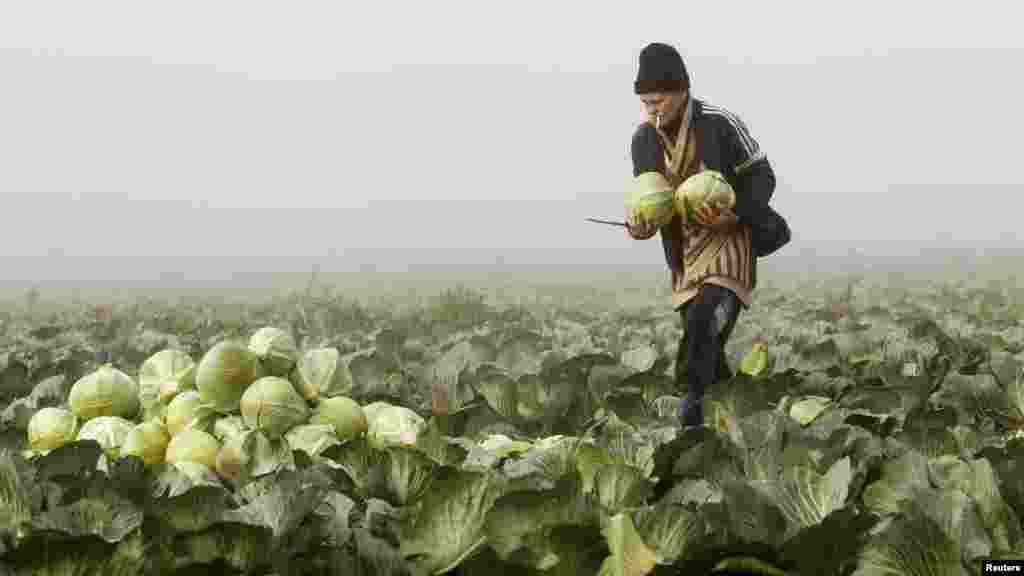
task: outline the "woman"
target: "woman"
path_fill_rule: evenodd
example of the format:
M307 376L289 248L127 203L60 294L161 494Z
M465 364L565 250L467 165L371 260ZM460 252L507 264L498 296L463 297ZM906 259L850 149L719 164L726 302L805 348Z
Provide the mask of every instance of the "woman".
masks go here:
M771 165L744 123L734 113L692 97L688 73L678 52L669 45L654 42L641 51L634 91L640 98L649 119L634 132L631 146L634 178L652 171L664 177L665 184L675 188L689 177L704 170L720 171L736 193L732 210L706 206L696 208L696 222L687 222L677 213L670 223L660 228L666 259L671 272L674 306L680 313L684 327L676 364L676 385L687 390L679 413L684 426L699 426L703 423L702 400L706 388L729 374L723 350L742 308L749 308L756 283L756 258L773 253L791 239L786 222L768 205L776 183ZM654 225L627 214L627 233L636 240L650 239L659 229Z

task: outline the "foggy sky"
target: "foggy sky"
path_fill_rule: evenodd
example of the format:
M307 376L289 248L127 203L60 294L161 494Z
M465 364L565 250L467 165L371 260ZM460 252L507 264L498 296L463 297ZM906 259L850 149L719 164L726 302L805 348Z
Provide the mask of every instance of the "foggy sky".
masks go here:
M380 2L345 11L327 3L183 2L163 5L93 2L76 4L9 3L0 7L0 169L2 287L162 281L182 285L231 280L253 282L274 271L330 270L571 269L654 270L665 268L659 241L628 241L622 230L583 222L585 216L621 219L631 133L643 116L632 87L637 52L649 41L670 42L684 54L696 95L740 114L769 157L780 180L773 202L793 228L794 242L765 261L784 267L834 263L853 256L874 262L940 261L953 253L1020 253L1023 177L1020 172L1024 47L1010 3L978 2L924 12L861 1L844 13L807 3L729 2L740 18L687 3L663 4L662 12L578 3Z

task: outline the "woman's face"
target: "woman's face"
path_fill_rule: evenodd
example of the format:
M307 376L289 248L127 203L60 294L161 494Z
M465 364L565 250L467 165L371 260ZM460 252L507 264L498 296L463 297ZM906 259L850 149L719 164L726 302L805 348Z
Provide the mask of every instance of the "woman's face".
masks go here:
M664 125L677 119L685 102L688 90L677 92L658 92L643 94L640 97L643 109L648 119L652 124L659 125L658 120L660 116L660 125Z

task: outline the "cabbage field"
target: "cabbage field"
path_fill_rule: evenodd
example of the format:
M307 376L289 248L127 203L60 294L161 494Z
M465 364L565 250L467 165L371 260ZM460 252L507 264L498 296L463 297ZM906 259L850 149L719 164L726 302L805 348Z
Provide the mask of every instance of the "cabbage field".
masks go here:
M263 301L131 299L98 308L89 303L45 303L38 292L0 313L0 574L33 576L174 574L347 575L463 574L644 576L648 574L981 575L981 558L1024 559L1024 293L1013 282L892 284L881 274L786 285L763 282L727 349L733 376L710 389L704 427L681 431L675 417L680 395L672 380L681 323L662 297L632 299L594 287L534 292L533 298L492 298L475 289L459 287L417 301L366 303L313 289Z

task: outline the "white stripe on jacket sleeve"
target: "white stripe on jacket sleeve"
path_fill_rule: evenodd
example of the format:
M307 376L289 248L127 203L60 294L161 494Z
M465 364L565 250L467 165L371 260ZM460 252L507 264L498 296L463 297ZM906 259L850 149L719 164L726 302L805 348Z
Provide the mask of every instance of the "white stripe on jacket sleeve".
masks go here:
M737 115L723 108L705 103L702 109L705 113L723 118L728 122L735 132L745 159L734 167L737 174L742 173L758 162L765 160L766 156L755 139L754 139L746 125Z

